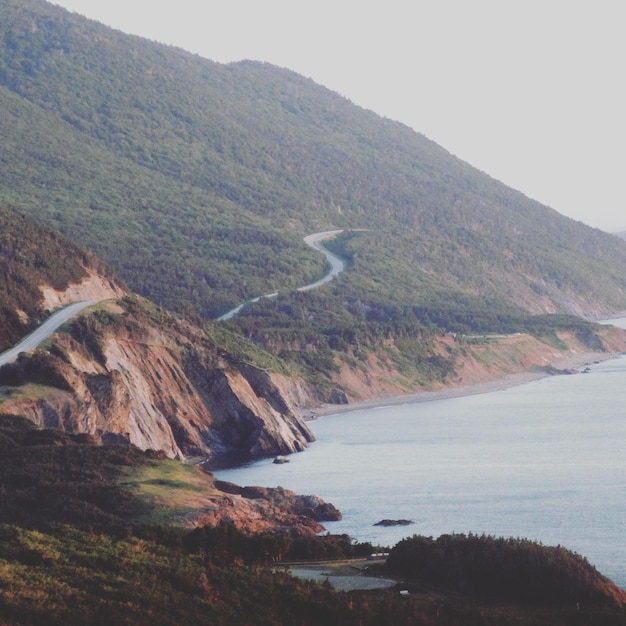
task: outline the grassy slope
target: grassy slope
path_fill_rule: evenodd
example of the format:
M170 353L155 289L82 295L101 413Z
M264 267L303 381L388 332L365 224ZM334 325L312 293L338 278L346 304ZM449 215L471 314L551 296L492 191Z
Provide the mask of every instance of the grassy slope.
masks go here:
M193 467L182 463L163 459L128 471L120 480L120 485L138 499L146 504L146 512L136 520L141 523L156 524L171 524L178 525L182 515L202 507L204 497L217 494L218 490L214 488L211 480L204 474Z

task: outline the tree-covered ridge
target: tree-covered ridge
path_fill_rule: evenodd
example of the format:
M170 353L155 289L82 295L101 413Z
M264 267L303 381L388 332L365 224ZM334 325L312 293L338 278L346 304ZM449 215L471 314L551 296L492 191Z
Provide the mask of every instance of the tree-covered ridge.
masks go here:
M403 125L379 117L290 71L255 62L220 65L179 50L121 34L39 0L5 0L0 7L0 100L7 113L0 122L6 145L0 177L0 197L67 233L111 263L133 289L173 309L193 308L210 318L251 297L297 286L323 273L323 261L300 241L304 234L333 227L372 229L349 244L357 257L351 273L343 279L353 290L368 287L365 305L418 306L443 299L447 290L467 294L468 304L483 297L536 312L600 313L626 308L626 247L617 239L567 219L482 174Z

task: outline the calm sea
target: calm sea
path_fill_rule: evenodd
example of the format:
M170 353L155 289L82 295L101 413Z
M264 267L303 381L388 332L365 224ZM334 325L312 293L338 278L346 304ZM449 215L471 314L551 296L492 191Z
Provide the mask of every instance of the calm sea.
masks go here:
M346 533L358 540L388 546L413 533L435 537L448 532L479 533L536 540L548 545L562 545L584 556L604 574L626 589L626 456L626 356L591 365L591 372L551 377L509 389L474 396L348 412L321 418L309 424L317 439L305 452L292 455L288 464L276 465L269 459L236 469L216 472L217 477L244 485L281 486L305 494L316 494L337 506L343 512L343 521L323 524L330 533ZM385 518L413 520L410 526L382 528L373 524ZM612 322L626 328L626 319Z

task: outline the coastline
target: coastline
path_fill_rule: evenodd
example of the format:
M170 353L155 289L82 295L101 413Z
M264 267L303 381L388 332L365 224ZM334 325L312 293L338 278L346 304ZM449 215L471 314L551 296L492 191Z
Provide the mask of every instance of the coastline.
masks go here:
M410 394L404 394L385 397L379 397L347 404L325 404L308 410L305 421L311 421L320 417L367 409L435 401L468 396L498 391L521 385L553 375L573 375L578 374L580 369L595 363L618 358L624 354L619 352L591 352L585 353L572 354L556 360L548 366L511 374L493 379L488 381L456 386L449 386L433 391L423 391Z

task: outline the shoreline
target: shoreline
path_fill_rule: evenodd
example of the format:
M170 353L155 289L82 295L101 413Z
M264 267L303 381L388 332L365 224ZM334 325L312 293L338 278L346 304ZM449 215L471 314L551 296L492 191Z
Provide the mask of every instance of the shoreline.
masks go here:
M359 410L422 403L494 392L518 386L554 375L573 375L578 374L580 369L593 364L617 358L625 354L621 352L592 352L569 355L555 361L547 366L527 371L519 372L484 382L472 383L467 385L451 386L432 391L427 391L383 397L379 397L347 404L325 404L318 407L308 409L305 421L313 421L317 418Z

